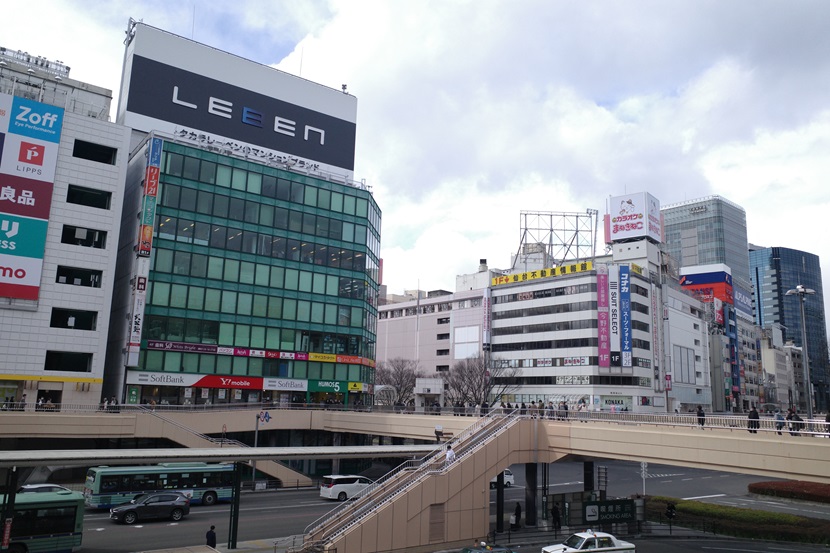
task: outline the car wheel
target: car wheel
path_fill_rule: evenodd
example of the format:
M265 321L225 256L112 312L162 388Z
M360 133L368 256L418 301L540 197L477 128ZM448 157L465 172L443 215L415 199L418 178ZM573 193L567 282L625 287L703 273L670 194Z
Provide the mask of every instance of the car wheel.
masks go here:
M217 501L217 495L212 492L208 492L203 495L202 500L202 504L208 506L214 505Z
M511 487L511 483L508 481L507 480L504 484L505 487L507 488Z
M183 510L178 508L175 508L171 513L171 519L174 521L181 521L184 516Z
M122 520L126 524L131 525L129 524L134 524L138 519L137 513L133 511L128 511L130 512L125 513Z
M341 501L346 501L347 499L347 494L344 492L340 492L338 495L338 500Z

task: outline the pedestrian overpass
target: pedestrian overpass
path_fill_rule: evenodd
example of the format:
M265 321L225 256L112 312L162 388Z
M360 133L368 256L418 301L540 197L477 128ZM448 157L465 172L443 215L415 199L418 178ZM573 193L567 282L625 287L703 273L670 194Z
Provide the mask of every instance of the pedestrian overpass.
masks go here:
M483 418L319 410L273 410L270 428L301 429L412 439L422 445L309 448L258 448L218 447L191 449L84 451L78 452L0 451L0 466L73 463L80 464L116 463L181 460L279 460L316 456L386 456L413 457L356 500L342 505L306 530L307 551L433 551L437 547L461 546L488 534L490 527L489 482L508 466L516 464L554 463L562 458L593 459L619 459L825 483L830 483L830 440L818 433L825 428L801 429L798 435L776 434L772 420L763 419L759 433L748 433L744 417L707 417L705 428L698 427L695 417L679 415L590 414L578 420L553 420L498 413ZM0 436L159 436L173 428L190 427L197 433L251 429L259 412L250 410L156 413L138 409L104 416L86 413L8 413L0 418ZM439 424L458 452L457 461L450 467L443 466L444 444L435 444L435 427ZM528 482L527 504L536 503L536 482Z

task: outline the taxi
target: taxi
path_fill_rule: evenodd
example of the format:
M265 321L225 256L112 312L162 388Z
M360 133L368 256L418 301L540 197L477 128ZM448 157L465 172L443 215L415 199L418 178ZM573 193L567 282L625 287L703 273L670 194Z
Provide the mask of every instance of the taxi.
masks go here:
M610 534L602 532L595 532L589 529L584 532L575 533L570 536L561 543L552 545L542 548L542 553L569 553L585 551L600 552L614 552L621 551L634 552L636 548L634 544L620 540Z

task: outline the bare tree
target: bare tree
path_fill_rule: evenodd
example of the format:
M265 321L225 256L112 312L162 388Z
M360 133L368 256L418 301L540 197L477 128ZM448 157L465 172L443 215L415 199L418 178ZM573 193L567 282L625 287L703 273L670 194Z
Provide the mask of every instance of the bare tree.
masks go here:
M414 390L416 379L424 377L424 373L418 367L417 362L402 358L394 358L384 362L380 362L376 368L375 375L375 384L389 386L395 390L398 403L405 404L414 399Z
M491 399L495 401L505 395L515 392L518 388L517 376L521 373L517 368L494 368L492 361L480 354L455 363L450 371L442 375L445 381L447 391L449 398L453 403L459 401L463 403L478 404Z

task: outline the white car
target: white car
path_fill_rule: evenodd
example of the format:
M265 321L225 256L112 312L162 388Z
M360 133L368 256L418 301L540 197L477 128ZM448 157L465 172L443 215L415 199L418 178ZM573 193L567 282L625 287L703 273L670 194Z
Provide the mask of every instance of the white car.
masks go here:
M374 482L368 478L357 475L329 475L323 477L320 489L320 497L330 499L336 499L342 501L352 498L358 494Z
M635 545L618 539L610 534L588 530L585 532L575 533L559 544L552 545L542 548L542 553L570 553L582 551L600 552L635 551Z
M510 469L506 469L503 471L504 475L504 487L512 487L515 483L515 479L513 474ZM497 476L490 481L490 488L492 489L497 487Z

